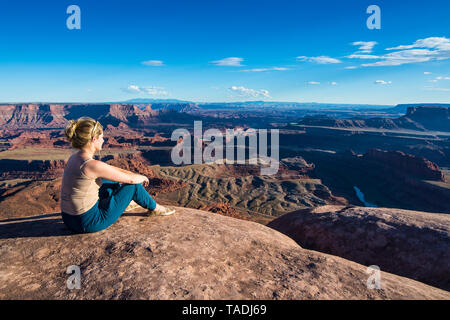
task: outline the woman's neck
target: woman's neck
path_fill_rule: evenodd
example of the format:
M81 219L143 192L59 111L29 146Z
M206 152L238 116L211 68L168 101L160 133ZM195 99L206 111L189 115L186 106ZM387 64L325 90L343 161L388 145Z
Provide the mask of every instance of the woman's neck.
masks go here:
M93 158L95 153L95 150L93 150L90 148L85 148L81 149L78 153L81 157L81 155L84 155L90 158Z

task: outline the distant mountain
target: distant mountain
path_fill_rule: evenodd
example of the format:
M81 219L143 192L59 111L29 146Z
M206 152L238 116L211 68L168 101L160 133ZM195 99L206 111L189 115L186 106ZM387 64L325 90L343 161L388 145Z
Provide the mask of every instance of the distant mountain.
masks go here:
M132 99L120 102L115 102L113 103L137 104L143 104L164 103L195 103L191 101L190 101L174 99L157 99L139 98L134 98L136 99Z
M343 128L371 128L397 130L401 129L405 129L421 131L437 131L450 132L450 108L441 106L430 105L428 106L408 106L405 115L398 118L385 118L377 117L365 119L360 118L344 119L338 119L325 116L307 116L298 123L300 124L314 126L319 126Z
M361 111L370 110L389 110L393 105L379 105L357 104L343 104L327 103L305 102L262 101L249 101L227 102L199 102L175 99L162 99L136 98L123 101L116 101L100 103L80 102L37 102L3 103L2 105L80 105L100 105L125 104L146 105L150 104L154 110L161 108L153 104L163 105L161 104L189 104L198 106L201 109L238 109L240 108L244 110L263 109L283 109L306 110L347 110Z
M389 113L397 113L404 114L406 113L408 108L411 107L426 107L430 106L435 107L445 107L450 108L450 104L443 104L433 103L435 104L430 103L426 103L424 104L399 104L392 108L390 108L379 110L380 111L386 112Z
M154 103L150 105L152 109L152 110L165 111L172 111L179 112L183 113L196 111L200 110L199 106L195 103Z
M283 102L261 101L245 101L241 102L222 102L202 103L198 103L198 106L203 109L240 109L238 108L247 109L289 109L312 110L363 110L370 109L379 110L391 107L393 107L388 105L376 105L354 104L341 104L327 103L305 102Z

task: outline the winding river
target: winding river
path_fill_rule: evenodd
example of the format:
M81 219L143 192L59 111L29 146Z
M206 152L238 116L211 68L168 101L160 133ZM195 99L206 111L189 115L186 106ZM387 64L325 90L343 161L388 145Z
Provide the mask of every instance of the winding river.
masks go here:
M353 187L359 200L366 206L364 207L377 207L377 205L366 202L364 195L358 187L355 186Z

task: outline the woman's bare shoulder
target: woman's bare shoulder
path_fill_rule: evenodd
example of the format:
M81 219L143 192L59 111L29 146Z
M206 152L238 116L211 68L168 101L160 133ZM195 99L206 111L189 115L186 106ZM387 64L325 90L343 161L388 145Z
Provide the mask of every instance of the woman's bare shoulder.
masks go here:
M95 169L99 169L107 167L110 167L110 165L100 160L90 159L89 158L86 162L85 167L92 170Z
M100 176L105 173L116 174L120 172L120 169L116 167L106 163L100 160L96 160L95 159L88 161L85 166L86 170L90 172Z

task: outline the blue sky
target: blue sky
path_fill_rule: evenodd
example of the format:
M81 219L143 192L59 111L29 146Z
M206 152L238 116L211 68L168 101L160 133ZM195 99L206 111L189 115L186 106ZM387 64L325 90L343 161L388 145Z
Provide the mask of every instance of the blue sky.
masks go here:
M263 0L217 1L128 0L14 1L1 0L0 8L0 102L93 102L116 101L138 98L181 99L203 102L259 100L279 101L382 104L433 102L450 103L450 24L448 20L450 2L445 0L409 1L324 0L308 1ZM69 30L66 25L69 5L78 5L81 11L81 30ZM366 22L370 15L365 10L371 5L378 5L381 10L381 29L368 30Z

